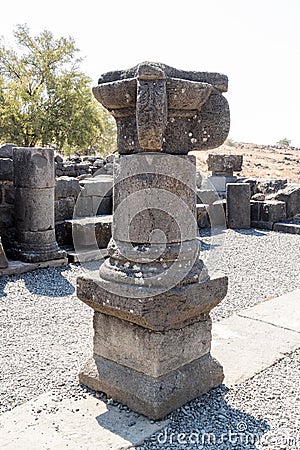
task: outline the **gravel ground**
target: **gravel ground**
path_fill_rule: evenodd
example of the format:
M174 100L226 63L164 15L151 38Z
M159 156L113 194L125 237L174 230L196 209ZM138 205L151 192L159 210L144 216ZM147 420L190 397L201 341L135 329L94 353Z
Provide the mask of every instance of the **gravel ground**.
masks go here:
M210 271L221 271L229 277L229 287L227 297L210 313L214 322L227 317L240 310L249 307L266 300L300 288L300 239L299 235L272 232L266 230L250 229L237 231L229 230L214 237L207 237L204 230L202 238L202 256Z
M71 265L65 268L44 269L18 276L0 279L0 333L1 339L0 362L0 412L7 411L38 395L53 389L61 397L87 395L78 385L77 376L79 369L91 353L92 345L92 310L76 298L75 289L76 278L84 272L80 265ZM213 320L217 321L238 311L272 297L300 288L300 236L257 230L234 231L229 230L214 237L202 236L202 256L211 271L220 270L229 276L229 289L227 297L212 313ZM291 435L294 427L295 389L299 382L299 352L296 352L241 386L232 388L227 392L225 387L216 389L185 407L172 414L171 429L177 432L202 431L219 433L225 430L235 432L239 423L247 424L248 433L259 430L273 434L281 428L281 421L291 418L286 425ZM190 448L185 444L160 444L155 437L140 449L173 448L181 449ZM203 447L191 444L193 448L261 448L257 446L229 446L223 445ZM270 449L299 447L278 446L271 444Z
M226 450L230 449L243 450L265 449L276 450L290 449L299 450L300 446L300 412L299 407L300 393L299 388L300 366L300 352L299 350L290 355L287 355L280 361L243 384L228 389L223 385L182 407L170 415L171 422L169 427L154 435L141 446L136 449L141 450L174 449L181 450L199 449L212 450Z

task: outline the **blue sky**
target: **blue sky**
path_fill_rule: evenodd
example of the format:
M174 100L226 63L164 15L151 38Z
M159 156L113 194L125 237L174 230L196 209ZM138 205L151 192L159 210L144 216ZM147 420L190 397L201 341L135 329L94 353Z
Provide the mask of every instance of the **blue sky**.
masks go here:
M300 0L196 0L174 1L154 0L147 2L132 0L93 1L73 2L66 0L44 2L34 0L6 2L0 18L0 34L8 41L12 41L12 32L17 23L26 23L34 34L46 29L52 31L55 36L73 36L83 58L82 68L96 84L99 76L106 71L129 68L145 60L162 62L180 69L218 72L225 73L229 78L229 90L226 96L231 108L231 130L229 135L233 140L263 144L273 144L285 137L292 141L292 145L300 147L300 24Z

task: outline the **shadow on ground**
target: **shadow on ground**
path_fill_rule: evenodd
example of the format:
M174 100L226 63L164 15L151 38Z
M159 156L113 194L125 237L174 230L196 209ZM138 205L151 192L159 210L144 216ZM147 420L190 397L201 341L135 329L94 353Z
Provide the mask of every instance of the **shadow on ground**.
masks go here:
M271 232L273 230L261 230L253 228L249 228L251 229L235 229L234 231L238 233L243 235L260 236L265 236L266 234Z
M256 450L260 447L257 445L263 441L265 433L271 429L266 421L257 419L251 415L230 406L224 397L229 388L223 385L218 388L213 389L208 393L196 399L179 409L169 415L166 419L170 419L168 426L164 428L149 438L142 444L135 449L139 450L152 450L164 448L197 449L208 450L217 449ZM95 418L100 425L125 439L129 439L128 430L121 421L112 421L113 408L108 405L108 412Z
M52 297L62 297L72 295L75 291L74 287L62 274L70 269L69 265L62 267L38 269L18 276L9 276L0 278L0 298L6 296L5 287L7 283L22 279L23 280L28 291L36 295Z

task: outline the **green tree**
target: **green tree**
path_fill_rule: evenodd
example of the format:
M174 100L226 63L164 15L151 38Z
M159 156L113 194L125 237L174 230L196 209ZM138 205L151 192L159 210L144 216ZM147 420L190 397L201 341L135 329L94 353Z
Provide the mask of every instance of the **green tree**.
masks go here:
M32 37L27 25L18 25L14 33L18 51L11 49L0 42L0 141L13 142L19 146L53 145L69 153L74 150L86 152L88 150L104 152L114 151L116 144L115 122L94 98L91 91L91 81L79 68L81 59L77 56L79 52L72 37L55 39L52 33L46 30L36 36Z
M291 144L291 140L286 139L288 138L284 138L280 140L277 143L277 145L289 147Z

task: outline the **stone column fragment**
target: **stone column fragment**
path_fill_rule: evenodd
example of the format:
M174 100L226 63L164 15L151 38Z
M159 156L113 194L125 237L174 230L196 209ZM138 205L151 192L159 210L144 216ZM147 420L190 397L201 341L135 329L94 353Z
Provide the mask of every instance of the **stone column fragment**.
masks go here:
M15 240L13 254L15 258L25 262L35 262L59 259L65 256L65 252L60 250L56 241L54 222L54 190L55 186L54 167L54 153L52 149L46 148L37 148L15 147L13 151L14 174L15 196L15 219L16 227Z

